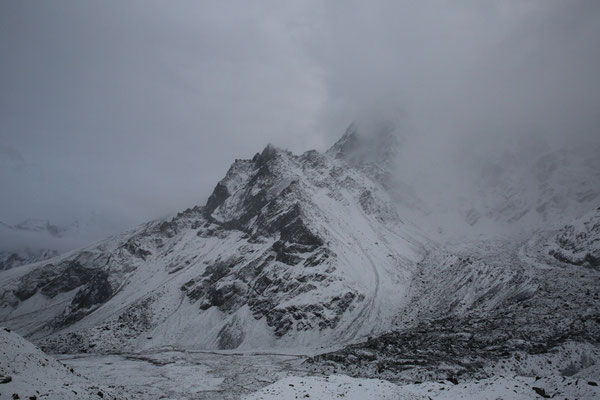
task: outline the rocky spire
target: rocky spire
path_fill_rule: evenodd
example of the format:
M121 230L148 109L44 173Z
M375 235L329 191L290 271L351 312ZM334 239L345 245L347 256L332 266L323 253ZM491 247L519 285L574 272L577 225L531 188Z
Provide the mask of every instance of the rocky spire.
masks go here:
M381 167L385 167L392 163L394 159L398 154L400 147L400 142L394 125L390 124L377 124L368 130L364 129L359 129L357 124L353 122L346 130L344 134L326 153L338 159L343 159L356 166L367 165L377 165Z

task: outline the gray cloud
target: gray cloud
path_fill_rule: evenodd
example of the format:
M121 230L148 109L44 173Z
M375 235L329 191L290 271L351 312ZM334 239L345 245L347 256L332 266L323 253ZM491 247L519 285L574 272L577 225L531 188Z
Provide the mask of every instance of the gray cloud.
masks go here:
M0 146L19 152L24 160L39 167L37 178L6 169L0 173L0 219L12 223L28 217L47 218L60 224L93 212L120 228L203 202L234 158L250 157L269 142L299 152L312 148L326 149L351 121L392 120L417 150L406 160L441 159L455 149L477 146L488 150L534 136L554 144L598 139L600 92L600 4L596 1L541 1L465 2L353 1L315 2L140 2L3 2L0 6L0 88Z
M595 137L600 117L598 112L600 80L596 72L600 64L600 53L596 50L600 42L600 7L597 2L522 1L490 2L376 2L377 6L357 1L344 8L334 3L324 14L320 24L322 31L314 38L313 49L314 58L327 71L325 80L330 98L323 112L333 119L332 126L364 114L381 113L401 114L414 129L434 135L487 136L486 140L535 132L562 138L573 135Z
M200 4L196 2L181 2L167 7L161 2L101 3L59 2L32 4L3 3L1 17L1 53L7 55L0 68L3 89L0 102L1 143L14 149L43 166L45 182L33 184L17 174L3 174L2 185L15 195L3 196L0 218L12 222L31 216L69 221L73 212L80 213L91 207L130 224L202 202L235 157L251 157L268 142L298 150L320 145L320 137L313 128L315 112L322 106L324 94L314 68L294 41L285 23L286 10L273 10L263 15L264 7L245 8L238 5Z

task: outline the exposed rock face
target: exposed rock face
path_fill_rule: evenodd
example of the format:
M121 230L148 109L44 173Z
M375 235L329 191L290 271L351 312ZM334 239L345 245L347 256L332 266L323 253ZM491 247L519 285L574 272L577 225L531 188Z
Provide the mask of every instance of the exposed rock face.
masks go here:
M50 259L58 255L57 250L35 250L25 249L20 251L0 251L0 271L11 269L16 267Z
M100 305L109 300L113 293L113 289L108 279L109 275L106 271L100 270L95 273L77 292L71 302L70 313L72 314L77 313L78 315L69 316L69 319L63 323L74 321L84 316L81 311L84 310L88 310L96 305Z
M22 277L18 286L12 293L19 301L24 301L39 293L44 297L52 299L62 294L78 289L71 301L69 306L60 317L55 320L54 324L60 326L72 323L82 318L96 306L100 305L109 300L112 295L113 291L108 272L103 270L83 267L79 261L71 260L57 265L47 264L30 272Z
M22 301L26 300L39 291L47 297L53 298L60 293L68 292L83 285L92 278L93 272L89 269L85 268L78 262L73 260L56 266L52 264L48 264L44 266L34 270L23 277L17 289L14 293L17 298Z

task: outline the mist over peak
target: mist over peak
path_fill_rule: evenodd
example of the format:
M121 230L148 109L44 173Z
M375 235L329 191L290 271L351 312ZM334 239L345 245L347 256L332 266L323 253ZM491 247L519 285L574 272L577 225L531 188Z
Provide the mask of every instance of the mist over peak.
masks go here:
M431 6L423 2L383 1L372 4L353 0L341 8L337 3L303 2L294 5L216 6L207 3L175 5L166 10L159 3L107 5L70 3L58 9L46 4L35 7L14 3L2 5L0 48L12 56L0 65L1 96L0 187L6 188L0 201L0 220L11 223L31 217L66 223L93 210L120 223L120 229L204 202L233 159L248 156L267 143L299 153L314 148L324 152L352 120L369 151L353 155L358 163L385 155L373 142L377 132L392 130L399 140L399 172L403 182L437 181L436 185L461 186L462 177L453 166L457 163L472 164L471 159L493 160L506 150L517 152L516 161L578 143L598 143L600 71L600 3L591 1L509 1L489 5L475 0Z
M390 167L398 156L403 139L397 130L395 124L383 121L378 123L365 124L358 122L353 122L346 130L344 135L326 152L336 158L342 159L348 162L352 165L377 165L383 168Z

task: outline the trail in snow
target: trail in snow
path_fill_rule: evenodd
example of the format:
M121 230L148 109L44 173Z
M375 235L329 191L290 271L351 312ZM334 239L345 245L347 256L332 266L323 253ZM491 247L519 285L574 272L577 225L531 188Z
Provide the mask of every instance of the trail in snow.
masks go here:
M368 320L368 316L374 309L376 299L379 293L380 281L380 276L376 265L365 249L360 245L361 241L358 237L352 236L354 244L360 250L367 260L370 266L374 280L374 287L358 314L347 324L348 328L339 335L339 339L343 341L349 341L356 338L357 334ZM344 235L340 234L332 225L329 229L338 239L342 243L344 243Z
M349 327L341 337L345 340L355 339L360 330L368 320L369 314L372 313L375 306L375 302L379 293L380 279L379 273L375 264L371 258L363 248L360 245L359 247L368 260L375 277L375 287L368 301L363 306L361 310L355 318L350 322Z

